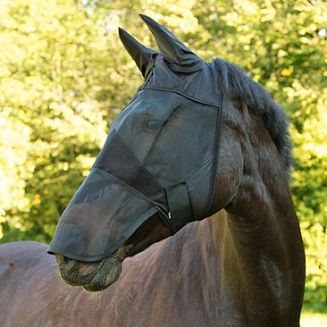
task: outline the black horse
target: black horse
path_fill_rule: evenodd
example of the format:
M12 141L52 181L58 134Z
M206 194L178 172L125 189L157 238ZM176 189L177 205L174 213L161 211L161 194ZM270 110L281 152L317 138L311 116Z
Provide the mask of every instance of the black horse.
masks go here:
M303 243L288 184L288 176L291 158L286 118L282 111L265 91L237 67L220 59L205 63L166 29L148 17L141 15L155 37L161 52L146 48L121 29L120 37L145 78L145 83L113 124L106 143L99 155L89 175L74 196L62 216L48 251L56 254L62 278L68 283L90 291L103 290L97 304L91 294L80 288L71 288L59 279L53 258L45 253L45 246L37 243L14 243L0 246L0 320L2 326L206 326L298 326L303 297L305 272Z

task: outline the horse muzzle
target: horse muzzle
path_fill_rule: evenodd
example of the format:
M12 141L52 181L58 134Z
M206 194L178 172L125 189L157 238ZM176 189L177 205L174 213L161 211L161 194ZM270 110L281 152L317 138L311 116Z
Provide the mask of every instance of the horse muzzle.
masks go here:
M72 286L80 286L89 291L101 291L103 290L112 284L119 278L122 268L122 262L123 258L118 254L122 251L116 250L111 256L107 257L100 261L90 262L77 261L60 255L56 255L56 259L60 269L60 273L65 282Z

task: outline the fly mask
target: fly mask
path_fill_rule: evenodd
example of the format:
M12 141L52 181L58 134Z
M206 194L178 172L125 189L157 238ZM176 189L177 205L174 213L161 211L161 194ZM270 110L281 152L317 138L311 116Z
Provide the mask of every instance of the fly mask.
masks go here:
M143 74L145 81L131 101L111 125L110 132L103 148L99 154L89 175L80 186L60 218L54 237L48 248L49 253L56 253L76 260L87 261L97 261L109 256L121 245L147 220L157 214L170 227L172 235L191 221L203 219L214 211L213 194L217 164L218 142L220 124L222 93L217 90L215 69L196 55L182 43L168 30L148 17L140 15L156 39L160 52L144 47L123 29L119 30L121 40Z

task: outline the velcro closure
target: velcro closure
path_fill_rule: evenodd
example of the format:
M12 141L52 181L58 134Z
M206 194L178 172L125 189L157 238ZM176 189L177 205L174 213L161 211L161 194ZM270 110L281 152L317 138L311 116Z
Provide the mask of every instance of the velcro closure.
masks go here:
M185 182L184 182L166 188L166 193L171 222L172 230L174 234L185 225L189 222L194 220L194 216L187 186Z

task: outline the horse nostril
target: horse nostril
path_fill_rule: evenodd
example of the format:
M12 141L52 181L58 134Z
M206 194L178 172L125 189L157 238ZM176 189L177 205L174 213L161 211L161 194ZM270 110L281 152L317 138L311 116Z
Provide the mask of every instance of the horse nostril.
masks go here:
M64 263L67 264L73 259L71 259L69 258L64 256L63 259L64 259Z
M64 256L63 259L63 263L66 269L68 270L73 269L76 264L76 261L67 257Z

